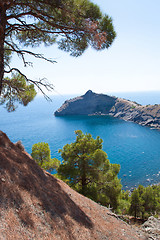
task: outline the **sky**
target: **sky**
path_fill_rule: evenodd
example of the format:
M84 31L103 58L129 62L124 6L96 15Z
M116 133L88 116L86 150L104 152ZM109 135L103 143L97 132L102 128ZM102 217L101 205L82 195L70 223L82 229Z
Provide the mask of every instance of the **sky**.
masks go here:
M53 64L46 62L42 60L32 59L33 63L33 68L30 67L23 69L21 61L14 57L12 63L15 67L20 67L26 75L34 80L45 77L54 85L55 89L54 94L83 94L90 89L95 92L100 93L126 92L147 91L160 91L160 0L91 0L99 6L102 12L107 14L112 17L114 26L117 36L115 40L109 49L101 51L97 51L93 49L88 48L83 55L77 58L72 58L69 54L57 49L56 45L48 47L40 47L32 50L36 52L42 53L47 57L57 61L57 63Z

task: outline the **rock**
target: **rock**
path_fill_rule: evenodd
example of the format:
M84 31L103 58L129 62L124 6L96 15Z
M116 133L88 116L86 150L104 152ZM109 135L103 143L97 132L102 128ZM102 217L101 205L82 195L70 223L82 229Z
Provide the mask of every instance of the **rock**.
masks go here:
M160 129L160 104L145 106L143 106L135 102L116 97L110 96L104 94L100 94L94 93L90 90L89 90L82 96L77 97L66 101L65 102L54 114L56 115L54 116L76 115L109 115L127 121L131 121L139 124L144 126L148 126L154 128Z
M0 181L5 182L5 179L3 178L0 179L2 180Z
M55 113L56 116L69 115L88 115L100 113L103 114L108 114L110 110L114 105L116 101L116 99L117 98L102 94L98 94L94 93L90 90L88 91L87 91L85 95L78 97L65 101L65 102Z
M142 226L143 231L149 235L149 239L158 240L160 239L160 219L157 219L152 216L148 218L148 219Z

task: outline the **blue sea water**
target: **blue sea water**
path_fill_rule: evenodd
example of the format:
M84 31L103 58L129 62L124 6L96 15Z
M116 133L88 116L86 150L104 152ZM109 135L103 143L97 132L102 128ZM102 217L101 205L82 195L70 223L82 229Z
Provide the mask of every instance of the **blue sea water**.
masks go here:
M154 184L160 182L160 131L141 126L132 122L128 122L107 116L74 116L56 117L52 114L58 109L65 100L73 96L52 96L52 102L48 102L42 97L38 97L31 103L27 107L19 106L15 112L9 113L0 105L0 130L4 131L14 143L21 140L27 152L31 153L32 144L39 142L46 142L50 145L52 156L61 160L61 156L58 152L65 144L73 142L75 139L74 131L79 129L86 133L91 133L94 138L100 136L103 140L103 150L107 152L110 162L121 164L121 169L119 175L122 181L123 187L125 189L137 186L140 184L145 185ZM142 104L151 104L160 103L160 92L148 92L144 93L113 93L112 95L132 100Z

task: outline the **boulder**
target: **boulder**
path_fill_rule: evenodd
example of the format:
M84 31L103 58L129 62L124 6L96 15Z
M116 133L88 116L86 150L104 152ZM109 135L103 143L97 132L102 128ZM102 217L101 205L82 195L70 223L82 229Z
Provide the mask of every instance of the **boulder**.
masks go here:
M142 226L143 231L149 235L149 238L147 239L158 240L160 239L160 219L155 218L155 217L152 216L148 218L148 219Z

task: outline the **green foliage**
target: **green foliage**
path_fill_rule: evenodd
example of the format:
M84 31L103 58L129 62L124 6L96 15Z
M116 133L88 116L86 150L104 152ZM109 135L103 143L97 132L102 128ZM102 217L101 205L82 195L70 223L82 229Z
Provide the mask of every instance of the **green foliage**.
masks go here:
M103 184L103 185L100 190L101 193L105 196L102 201L103 205L110 205L113 209L117 209L119 204L119 199L121 191L122 186L120 180L121 179L118 179L117 175L111 174L108 178L108 172L107 172L105 173L104 174L104 178L102 182L100 183ZM112 165L109 171L109 172L113 171ZM109 202L108 203L108 204L105 203ZM100 196L101 199L101 194ZM99 201L101 202L100 199ZM108 198L108 202L107 200Z
M138 215L139 217L142 210L142 206L143 204L139 195L139 193L137 189L134 189L133 193L132 191L131 199L131 203L129 211L131 215L132 213L136 219Z
M77 136L75 142L70 144L66 144L63 149L59 150L63 159L62 163L58 169L58 173L62 179L68 179L69 185L79 192L88 197L104 205L111 205L115 210L118 205L118 198L120 194L121 190L121 186L120 181L117 176L120 170L120 166L116 164L111 164L107 158L107 154L102 150L102 140L99 136L94 140L91 134L83 134L81 130L75 131Z
M100 169L107 159L107 157L105 153L101 150L102 146L102 141L98 136L96 140L94 140L90 134L88 134L84 135L81 131L77 131L75 132L77 136L77 137L75 142L70 144L66 144L60 152L62 157L64 160L60 166L58 170L58 173L65 177L69 179L71 185L76 185L78 184L81 190L80 191L84 194L85 194L86 188L88 184L88 183L93 181L93 178L98 178Z
M119 204L117 209L117 213L120 214L121 214L125 215L129 213L130 203L130 195L129 197L130 192L128 191L121 190L121 192L119 198Z
M153 215L157 216L156 215L160 214L160 186L155 185L146 187L139 185L137 189L135 188L133 192L130 195L128 191L122 191L121 194L120 199L120 203L118 207L118 211L124 214L130 214L134 216L135 218L139 217L143 219L147 219L149 216Z
M132 104L131 109L135 109L137 107L133 105Z
M145 215L143 214L148 213L150 215L155 213L157 209L157 206L156 208L158 201L157 203L157 199L159 202L160 198L157 198L156 194L157 196L156 190L155 192L152 186L148 186L142 194L141 197L143 201L143 209L144 207L142 214Z
M11 78L5 78L5 80L3 82L3 89L0 98L0 105L5 104L7 110L10 112L15 110L17 106L16 107L16 102L25 106L29 105L27 104L32 101L36 95L36 90L35 92L34 84L28 84L23 76L17 73L18 74L12 74Z
M48 143L41 142L34 144L32 147L32 151L31 155L33 159L37 162L39 166L46 170L50 170L57 169L59 167L60 161L55 158L51 159L51 153Z
M5 67L9 66L11 59L12 52L7 45L6 47L5 45L4 54L4 65Z

